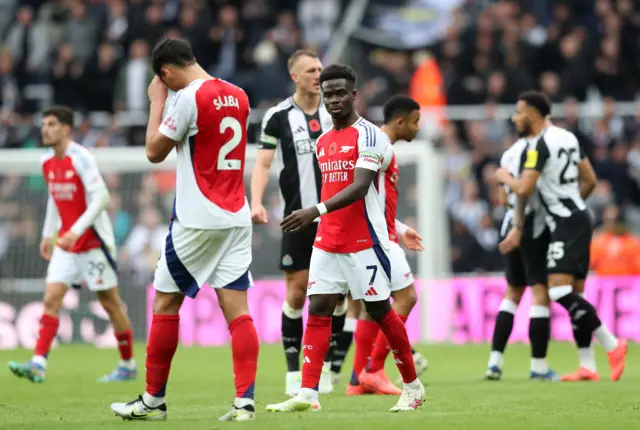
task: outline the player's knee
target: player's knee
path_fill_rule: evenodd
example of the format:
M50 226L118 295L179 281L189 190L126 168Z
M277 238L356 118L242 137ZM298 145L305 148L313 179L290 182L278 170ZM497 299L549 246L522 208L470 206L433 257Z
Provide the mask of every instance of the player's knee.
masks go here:
M218 299L218 303L224 315L227 322L229 323L241 315L249 314L247 295L247 290L217 289L216 291Z
M333 315L335 308L337 303L340 298L340 294L316 294L309 297L309 315L319 316L324 317L329 317Z
M301 272L297 272L295 273L287 274L286 279L286 302L294 309L302 309L305 303L307 292L307 282L308 280L306 274Z
M55 316L59 314L62 304L62 298L54 295L45 295L43 302L44 313Z
M44 312L50 315L57 316L59 313L62 306L63 299L67 288L62 285L47 285L43 301Z
M350 298L348 300L347 318L358 319L360 318L360 315L362 311L362 304L361 300L354 300Z
M177 293L164 293L157 290L154 298L153 309L153 314L177 315L184 299L184 295Z
M521 300L525 290L525 288L511 286L509 285L506 290L505 292L505 296L504 298L513 302L517 305L519 304Z
M394 298L393 307L397 313L404 316L408 316L416 304L418 299L417 294L415 287L412 285L396 293L393 297Z
M387 300L372 302L365 302L365 307L367 312L373 320L377 321L381 321L391 310L391 305L389 299L385 299Z
M536 284L531 287L532 301L533 305L539 306L543 306L548 307L550 304L549 294L546 285L542 284Z
M110 289L112 290L102 291L98 292L97 296L99 301L101 305L109 315L116 313L121 310L122 303L118 294L116 289Z

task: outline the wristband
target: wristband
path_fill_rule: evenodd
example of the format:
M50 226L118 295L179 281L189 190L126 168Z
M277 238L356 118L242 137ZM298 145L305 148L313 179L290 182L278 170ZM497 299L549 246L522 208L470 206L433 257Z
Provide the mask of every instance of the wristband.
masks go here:
M316 207L318 210L321 216L324 215L328 213L327 209L324 203L321 202L316 205Z

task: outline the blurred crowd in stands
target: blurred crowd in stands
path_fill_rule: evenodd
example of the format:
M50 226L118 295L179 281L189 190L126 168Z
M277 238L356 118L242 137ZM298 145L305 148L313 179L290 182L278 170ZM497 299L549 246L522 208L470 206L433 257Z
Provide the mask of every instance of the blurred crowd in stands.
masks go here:
M409 93L425 106L482 105L482 120L449 119L433 110L425 118L425 133L445 156L446 176L444 199L450 218L452 268L456 273L500 270L503 263L497 251L502 210L497 204L497 185L492 178L501 154L516 138L509 120L498 115L498 104L513 103L521 91L533 88L543 90L565 113L553 121L574 131L590 156L600 181L588 204L598 225L609 214L603 228L608 231L640 233L640 111L623 115L616 110L616 101L635 101L640 79L640 9L637 0L460 0L439 40L412 50L390 49L361 39L351 38L341 59L354 66L360 76L358 110L375 121L372 111L394 93ZM147 106L146 87L151 78L150 50L163 36L181 36L191 40L197 59L210 73L244 87L258 112L292 93L285 59L296 49L304 46L325 54L351 2L347 0L48 0L0 0L0 148L26 148L39 146L39 131L33 115L47 103L68 104L81 113L146 113ZM126 264L143 277L153 267L166 228L163 224L173 193L171 175L137 175L133 178L113 176L108 180L115 196L110 208ZM15 269L11 250L28 242L36 248L44 205L23 207L9 196L16 195L22 203L31 191L41 201L44 195L40 179L4 177L0 175L0 278ZM99 126L85 119L78 125L74 138L87 147L112 147L144 144L144 126L123 126L113 119ZM257 246L278 246L279 230L277 224L262 230L255 240ZM596 118L579 117L578 103L602 101L602 115ZM278 275L276 261L258 261L264 275ZM415 213L415 204L406 198L399 213L409 220ZM274 188L271 203L277 220L277 193ZM397 0L396 4L419 4L424 0ZM259 126L259 116L252 127L253 134ZM370 1L374 3L395 4L386 0Z

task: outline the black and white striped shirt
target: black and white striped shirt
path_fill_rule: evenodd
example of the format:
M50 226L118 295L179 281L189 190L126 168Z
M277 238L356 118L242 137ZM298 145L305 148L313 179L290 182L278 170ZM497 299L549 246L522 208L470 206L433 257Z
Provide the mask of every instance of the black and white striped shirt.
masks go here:
M528 145L528 141L523 138L517 141L508 149L503 154L500 161L500 166L508 171L513 176L518 178L521 174L524 162ZM545 226L544 212L540 206L539 197L537 191L535 191L529 198L525 210L525 216L529 217L531 216L535 217L533 227L533 237L537 238L544 232ZM505 185L504 187L507 195L507 210L504 217L501 229L501 236L506 236L511 226L517 201L517 197L515 193Z
M277 150L275 159L279 174L279 187L282 200L284 204L284 217L288 216L293 211L312 206L319 202L322 182L321 175L315 151L317 138L323 133L333 127L331 118L322 102L314 115L307 115L290 97L267 111L263 119L262 128L259 144L260 149Z
M558 217L569 218L573 213L586 210L586 205L580 194L579 173L579 164L586 156L574 134L567 130L556 126L551 126L546 129L535 139L531 140L528 146L526 160L524 164L524 169L534 169L541 173L537 183L537 187L542 205L548 214Z

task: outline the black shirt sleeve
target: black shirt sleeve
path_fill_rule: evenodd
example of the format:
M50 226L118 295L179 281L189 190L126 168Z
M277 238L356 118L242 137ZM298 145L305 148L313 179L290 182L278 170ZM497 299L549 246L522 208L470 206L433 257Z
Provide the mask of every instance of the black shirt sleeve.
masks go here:
M524 164L524 169L533 169L539 172L542 172L550 155L549 150L543 136L537 142L533 148L530 146L526 152L526 158Z
M266 112L266 113L262 123L262 128L258 146L259 149L275 149L279 143L281 138L281 130L282 130L279 112L272 108Z

